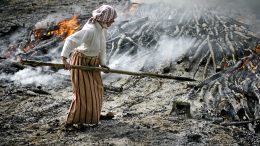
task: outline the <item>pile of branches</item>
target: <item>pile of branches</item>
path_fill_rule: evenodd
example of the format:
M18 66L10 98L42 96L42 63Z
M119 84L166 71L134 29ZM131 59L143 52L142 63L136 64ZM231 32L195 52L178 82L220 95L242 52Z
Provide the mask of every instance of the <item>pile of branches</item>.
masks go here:
M242 125L247 124L259 125L260 115L260 56L260 45L258 45L249 56L243 58L236 62L237 63L224 70L219 72L204 80L194 87L187 96L187 97L191 102L193 106L193 112L199 115L207 115L207 117L220 117L224 120L229 122L234 121L233 125L241 123ZM248 121L242 123L239 121Z
M123 17L129 18L119 21L112 31L109 32L108 49L109 51L108 56L109 60L117 55L133 55L142 50L148 50L151 52L158 48L161 36L165 35L173 39L177 39L181 37L188 37L193 39L194 43L193 47L185 55L180 57L178 63L182 63L186 64L186 71L193 72L193 77L195 78L198 71L203 66L203 79L221 70L222 70L226 67L236 63L238 59L251 54L250 49L254 48L260 39L257 35L249 30L249 26L242 22L236 21L235 19L220 15L208 9L197 8L186 10L188 9L174 9L170 6L163 4L155 4L145 5L138 7L134 13L126 13ZM152 7L154 14L147 13ZM165 9L160 10L160 5Z
M195 42L191 49L184 55L179 58L177 63L186 65L186 71L191 72L194 78L204 79L191 90L187 96L192 105L193 116L198 115L206 115L209 117L222 117L223 120L234 121L246 121L256 126L257 119L259 123L260 103L260 92L259 46L256 45L260 42L259 36L251 31L249 26L242 22L226 16L222 16L208 9L202 9L196 8L187 10L181 9L172 9L171 6L163 5L164 11L154 10L158 13L154 16L143 14L151 8L156 9L158 5L154 6L140 6L136 11L132 17L127 17L129 20L120 21L115 28L109 35L110 38L108 42L109 58L110 59L118 55L132 55L136 54L141 50L148 50L152 52L158 48L161 36L165 35L173 39L177 39L183 37L191 37ZM162 16L169 19L162 19Z

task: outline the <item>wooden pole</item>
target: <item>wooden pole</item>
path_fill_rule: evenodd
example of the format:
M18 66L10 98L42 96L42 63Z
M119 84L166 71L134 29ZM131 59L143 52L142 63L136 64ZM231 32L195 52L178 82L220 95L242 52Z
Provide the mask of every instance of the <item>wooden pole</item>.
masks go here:
M173 76L169 75L159 74L143 72L134 72L122 70L110 69L100 67L86 66L71 65L71 68L74 69L78 69L90 71L102 71L108 73L108 72L111 73L122 74L138 76L159 77L157 78L173 79L183 81L196 81L196 80L186 77ZM20 60L20 63L24 65L29 65L34 67L41 66L49 66L58 69L62 69L64 68L64 64L49 63L36 61L30 60Z

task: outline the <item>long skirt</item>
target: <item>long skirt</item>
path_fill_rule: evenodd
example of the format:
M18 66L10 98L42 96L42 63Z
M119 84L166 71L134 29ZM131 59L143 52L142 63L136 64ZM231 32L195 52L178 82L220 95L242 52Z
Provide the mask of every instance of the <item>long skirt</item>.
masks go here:
M103 91L103 85L100 71L86 71L78 69L71 69L71 77L73 92L73 97L68 114L66 123L69 124L98 124L100 117L102 105ZM94 57L86 56L78 51L74 51L72 55L70 60L70 64L74 65L91 66L98 66L99 64L99 59L98 57Z

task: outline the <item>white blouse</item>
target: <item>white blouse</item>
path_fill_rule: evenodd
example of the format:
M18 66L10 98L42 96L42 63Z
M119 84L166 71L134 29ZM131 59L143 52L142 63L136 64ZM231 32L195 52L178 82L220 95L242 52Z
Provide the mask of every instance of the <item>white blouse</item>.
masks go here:
M98 56L100 60L100 64L103 65L107 64L106 63L106 29L103 29L101 25L97 22L93 24L89 23L86 23L83 28L79 31L66 38L61 55L67 58L69 58L71 52L75 49L87 56Z

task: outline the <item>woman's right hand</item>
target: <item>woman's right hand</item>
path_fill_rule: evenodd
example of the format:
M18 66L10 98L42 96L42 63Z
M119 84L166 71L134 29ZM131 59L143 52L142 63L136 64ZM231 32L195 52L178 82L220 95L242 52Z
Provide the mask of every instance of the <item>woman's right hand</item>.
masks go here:
M66 70L70 70L71 68L71 66L67 60L67 58L63 57L62 56L62 61L64 65L64 69Z

